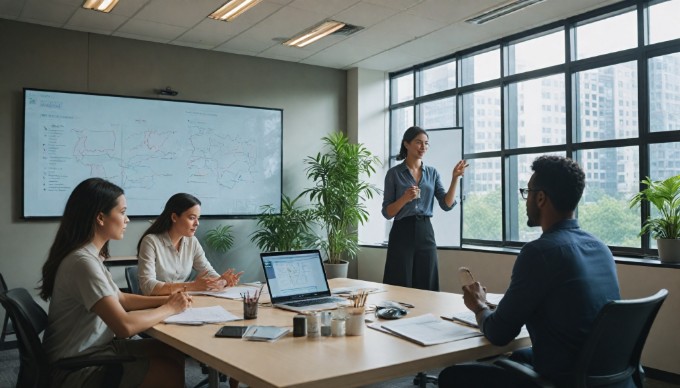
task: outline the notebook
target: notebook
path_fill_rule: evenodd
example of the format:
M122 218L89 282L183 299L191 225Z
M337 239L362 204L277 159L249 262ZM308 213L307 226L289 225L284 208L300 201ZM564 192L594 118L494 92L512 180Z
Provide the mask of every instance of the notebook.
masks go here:
M275 307L298 312L305 312L338 308L338 303L347 305L349 303L346 299L332 296L329 288L320 253L318 250L304 250L302 251L278 252L269 252L260 254L264 272L272 302Z

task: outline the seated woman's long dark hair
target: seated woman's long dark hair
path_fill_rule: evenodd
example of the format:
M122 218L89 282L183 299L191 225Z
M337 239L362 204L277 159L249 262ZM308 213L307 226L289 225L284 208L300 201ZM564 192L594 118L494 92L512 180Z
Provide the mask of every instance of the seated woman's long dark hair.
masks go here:
M48 301L52 296L56 274L59 267L64 258L73 251L82 247L93 240L95 232L96 217L101 213L107 214L118 205L118 198L125 193L123 189L112 183L100 178L89 178L77 185L69 197L67 201L55 239L50 249L48 257L42 269L42 279L39 287L41 299ZM107 240L99 253L105 258L109 257Z
M139 241L137 247L137 254L139 254L141 243L144 237L149 234L160 234L169 231L172 226L172 219L171 217L173 213L178 216L192 207L201 204L200 200L191 194L183 193L177 193L171 197L166 203L163 211L155 220L151 226L144 232Z

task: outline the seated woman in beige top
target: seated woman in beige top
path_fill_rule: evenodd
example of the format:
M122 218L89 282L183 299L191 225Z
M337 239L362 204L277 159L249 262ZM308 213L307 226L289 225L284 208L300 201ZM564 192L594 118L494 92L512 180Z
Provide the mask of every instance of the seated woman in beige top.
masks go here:
M144 295L167 295L180 290L193 291L220 290L228 286L233 286L237 284L242 273L235 273L234 269L229 269L221 275L216 272L206 258L205 253L195 235L199 222L201 211L201 202L191 194L179 193L174 195L168 200L162 213L144 233L138 244L138 268L140 289ZM186 281L193 268L198 274L194 281Z

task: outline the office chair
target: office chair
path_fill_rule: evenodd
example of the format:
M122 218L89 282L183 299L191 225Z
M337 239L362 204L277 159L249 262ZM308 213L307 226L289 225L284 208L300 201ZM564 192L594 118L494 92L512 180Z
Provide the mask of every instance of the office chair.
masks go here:
M130 293L141 295L142 293L139 286L138 270L138 266L129 266L125 268L125 277L127 282L128 288Z
M7 336L11 336L15 335L15 333L12 322L9 318L9 314L5 312L4 320L0 334L0 350L5 350L12 349L17 347L17 340L6 341ZM0 293L8 290L4 277L0 273Z
M551 381L539 375L530 366L505 359L496 361L495 364L520 376L540 387L569 387L578 388L614 384L632 377L636 387L644 387L644 372L640 363L641 353L654 320L668 293L667 289L662 289L654 295L636 300L618 300L607 303L600 311L570 373L563 381Z
M47 326L47 315L42 307L38 305L25 288L16 288L0 293L0 302L6 310L13 323L17 338L20 357L20 367L16 387L29 388L47 388L50 384L50 365L41 343L40 334ZM136 358L129 356L85 356L83 357L74 357L60 360L52 365L52 367L68 370L75 370L92 366L104 366L106 373L104 384L108 387L117 387L122 377L123 368L122 363L132 361Z

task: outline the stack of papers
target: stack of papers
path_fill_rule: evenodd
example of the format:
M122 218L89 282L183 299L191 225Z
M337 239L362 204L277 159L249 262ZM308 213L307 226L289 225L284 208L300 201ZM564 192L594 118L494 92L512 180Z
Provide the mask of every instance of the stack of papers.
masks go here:
M368 326L374 329L381 330L425 346L438 344L455 341L483 335L478 330L468 327L455 324L451 322L442 320L431 314L426 314L417 317L402 319L386 323L377 322Z
M290 331L287 327L267 326L263 326L253 325L248 327L242 337L244 339L254 341L267 341L272 342L280 338L286 334Z
M164 320L165 323L191 325L201 325L207 323L217 323L238 320L242 319L242 317L237 316L229 312L220 306L213 306L209 307L191 307L180 313L170 316Z

